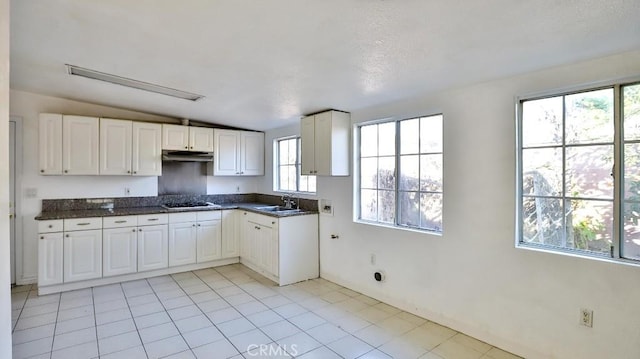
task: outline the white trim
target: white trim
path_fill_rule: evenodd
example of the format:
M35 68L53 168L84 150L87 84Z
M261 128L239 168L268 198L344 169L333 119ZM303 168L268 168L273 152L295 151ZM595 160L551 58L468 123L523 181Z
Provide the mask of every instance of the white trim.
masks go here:
M23 155L23 117L11 115L9 121L15 123L15 180L14 187L15 193L14 200L15 246L15 280L17 285L32 283L35 278L23 278L24 270L23 266L24 262L23 257L24 249L22 203L22 199Z

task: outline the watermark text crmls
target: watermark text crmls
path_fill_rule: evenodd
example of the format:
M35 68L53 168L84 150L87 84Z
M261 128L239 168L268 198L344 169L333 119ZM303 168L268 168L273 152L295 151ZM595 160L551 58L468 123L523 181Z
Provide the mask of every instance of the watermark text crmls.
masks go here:
M294 356L298 355L297 344L287 345L253 344L252 344L247 347L247 352L248 356L258 356L262 357L277 356L283 356L288 354Z

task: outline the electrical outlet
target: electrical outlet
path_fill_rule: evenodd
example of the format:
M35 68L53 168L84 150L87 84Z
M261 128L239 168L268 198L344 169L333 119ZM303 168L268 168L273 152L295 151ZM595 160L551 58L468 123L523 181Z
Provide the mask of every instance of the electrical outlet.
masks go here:
M240 187L238 184L236 187L236 192L240 193L238 192L240 192Z
M128 196L131 194L130 188L124 188L124 193L127 197Z
M370 256L370 264L372 265L376 265L376 255L375 253L371 253Z
M593 325L593 310L583 308L581 309L580 310L580 325L582 325L588 327L592 327Z

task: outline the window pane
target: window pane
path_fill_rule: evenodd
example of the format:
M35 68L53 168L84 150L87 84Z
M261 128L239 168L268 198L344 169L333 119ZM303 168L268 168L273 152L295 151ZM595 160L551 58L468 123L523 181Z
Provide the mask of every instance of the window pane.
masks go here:
M377 190L367 190L363 189L360 193L360 217L364 220L377 221L377 207L378 209L377 201Z
M399 224L408 226L413 227L420 227L420 194L417 192L399 192L399 201L398 205L400 213Z
M384 191L380 190L382 191L378 191L379 201L378 206L378 221L381 222L395 224L395 191Z
M361 157L376 156L378 152L378 134L377 136L378 129L378 125L368 125L360 127L360 151Z
M442 152L443 134L443 116L441 115L425 117L420 119L420 152L425 153Z
M420 155L420 191L443 192L443 180L442 157L441 153L436 155Z
M613 198L613 178L611 175L613 164L613 145L609 146L592 146L570 147L566 148L566 196L573 197L604 198Z
M387 189L391 190L395 189L395 180L396 182L395 173L395 157L380 157L378 166L378 188L383 189Z
M288 154L288 150L287 141L285 140L281 140L279 141L278 142L278 156L279 164L283 164L281 165L287 164Z
M370 188L374 189L377 188L378 163L378 159L375 157L371 158L362 158L360 162L360 184L361 188Z
M523 230L522 241L526 243L531 243L546 244L558 246L564 246L563 218L562 207L562 203L560 199L539 198L524 198L522 211L523 223Z
M523 179L522 183L523 187L523 194L529 195L552 196L558 196L562 195L562 148L547 148L537 149L533 149L526 149L522 151L523 155L523 159L522 163L523 169Z
M624 106L623 104L624 126L624 136L625 140L636 140L640 139L640 84L629 86L625 86L623 89L623 98Z
M426 229L437 231L442 231L442 216L443 194L435 194L421 193L420 203L421 219L420 227Z
M566 200L567 216L567 240L566 247L569 248L601 253L609 253L613 231L613 202L607 201Z
M296 164L297 161L298 151L297 147L298 141L297 137L293 139L287 140L288 146L288 153L287 164Z
M400 157L400 181L399 186L400 190L417 191L420 185L419 168L419 155L406 155Z
M400 154L417 154L419 151L420 134L419 127L419 119L408 120L400 121L401 133L400 150Z
M295 189L295 187L294 187L292 189L292 183L295 186L295 176L294 179L290 178L290 166L281 166L280 169L279 178L280 182L279 189L282 190L286 191L290 191Z
M379 151L378 156L384 156L395 155L396 152L395 147L395 136L396 122L391 122L389 123L379 124Z
M566 124L566 143L573 143L613 142L613 89L606 89L602 90L592 91L565 96Z
M563 109L562 96L557 97L527 101L523 102L522 115L522 131L523 147L551 145L558 145L562 144L562 117Z
M627 203L624 207L624 235L622 247L622 252L621 256L625 258L640 260L640 203Z
M640 201L640 144L635 143L633 144L624 144L624 199L629 200Z

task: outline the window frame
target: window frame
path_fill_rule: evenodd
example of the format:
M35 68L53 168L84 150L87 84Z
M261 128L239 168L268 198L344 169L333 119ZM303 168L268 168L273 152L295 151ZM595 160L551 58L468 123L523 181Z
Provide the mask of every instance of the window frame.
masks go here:
M515 146L516 151L515 168L516 185L515 198L516 213L515 224L515 248L543 252L633 266L640 267L640 259L626 258L622 256L624 217L623 206L625 202L623 198L624 194L624 144L629 141L624 140L624 125L623 118L624 100L622 89L626 86L640 85L640 76L634 76L620 79L594 82L565 88L521 95L515 97ZM613 138L613 210L612 237L609 253L601 253L577 249L559 247L536 243L528 243L524 241L523 235L524 225L523 202L524 198L523 175L523 103L527 101L558 97L599 90L613 89L613 125L614 129ZM564 183L566 162L563 154L563 189L566 184ZM559 148L565 149L567 145L563 135L563 141ZM563 116L563 134L566 129Z
M391 117L358 123L353 126L354 139L353 143L354 183L353 221L357 223L407 231L438 236L442 236L444 232L444 161L444 115L442 111L424 115L417 115L397 117ZM393 155L395 168L394 205L394 219L393 223L374 221L361 218L361 192L362 188L361 177L361 128L366 126L386 124L387 123L394 123L395 127L395 154ZM419 157L422 155L441 155L442 167L441 173L442 181L442 188L440 192L417 189L417 191L403 190L400 189L400 163L402 158L400 136L401 138L401 122L404 121L433 117L436 116L441 116L442 136L440 140L442 145L441 152L435 152L429 151L422 153L419 148L417 153L403 155L416 155ZM442 215L440 230L436 230L400 224L399 202L400 194L409 192L433 194L437 193L441 195L443 199L440 208ZM369 158L391 157L386 155L382 156L378 155ZM420 161L418 167L420 170Z
M317 195L317 178L316 181L316 192L304 191L300 191L301 178L302 176L317 177L312 175L303 175L301 169L301 135L293 135L273 139L273 188L274 192L290 194L296 194L312 196ZM296 191L285 190L280 188L280 166L280 147L279 145L281 141L286 141L296 139L296 159L295 163L296 175Z

